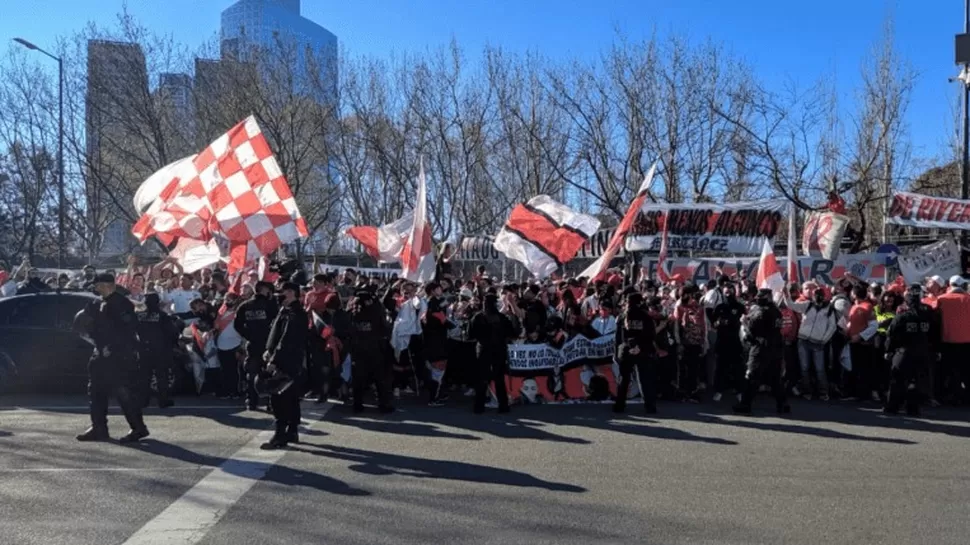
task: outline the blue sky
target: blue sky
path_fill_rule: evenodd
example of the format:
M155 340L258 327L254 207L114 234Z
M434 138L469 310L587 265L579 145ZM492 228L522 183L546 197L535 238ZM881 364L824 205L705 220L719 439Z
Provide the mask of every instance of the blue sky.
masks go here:
M303 14L336 34L345 53L387 56L393 52L418 51L448 43L453 36L471 56L489 43L517 51L535 50L550 58L593 58L609 47L618 30L634 39L654 32L685 34L698 42L710 36L747 61L769 86L790 78L806 87L825 74L835 76L843 105L853 100L853 89L872 46L879 40L887 14L894 14L897 48L919 73L908 117L917 158L942 155L948 131L952 129L952 102L958 90L946 80L959 72L953 63L953 36L963 30L963 2L959 0L584 0L303 0ZM82 27L88 21L111 25L124 3L120 0L10 0L0 2L0 44L20 35L43 47ZM234 0L127 0L128 9L138 20L193 47L217 33L220 12Z

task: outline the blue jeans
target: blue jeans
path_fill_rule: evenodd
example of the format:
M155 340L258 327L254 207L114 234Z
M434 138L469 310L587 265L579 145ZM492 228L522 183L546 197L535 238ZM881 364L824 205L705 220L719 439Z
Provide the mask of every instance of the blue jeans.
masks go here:
M801 373L802 385L802 389L804 393L811 393L810 375L809 374L812 364L814 364L819 396L828 395L828 384L825 366L825 345L805 340L799 339L798 344L799 361Z

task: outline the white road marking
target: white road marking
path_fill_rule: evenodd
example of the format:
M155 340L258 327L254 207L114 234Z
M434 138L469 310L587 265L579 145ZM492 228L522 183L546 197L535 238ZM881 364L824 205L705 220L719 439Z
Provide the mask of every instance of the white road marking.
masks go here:
M251 489L286 454L287 450L263 451L259 446L273 437L273 430L262 431L217 468L203 478L194 486L129 538L123 545L191 545L200 542L237 501ZM319 423L334 405L328 404L322 408L306 413L314 420L302 428L310 429Z

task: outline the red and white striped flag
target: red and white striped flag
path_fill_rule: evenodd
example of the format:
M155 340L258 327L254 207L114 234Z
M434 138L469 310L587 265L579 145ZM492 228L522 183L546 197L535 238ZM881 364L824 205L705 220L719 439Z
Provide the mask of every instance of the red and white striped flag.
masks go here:
M348 229L346 235L358 241L369 255L381 262L386 263L400 262L401 254L410 234L413 224L414 215L412 210L395 221L380 227L368 226L355 226Z
M407 280L415 282L427 282L433 279L435 272L435 262L432 247L431 229L427 219L427 201L426 180L422 160L419 171L418 186L412 224L409 235L401 252L402 277Z
M599 227L600 221L594 217L576 212L543 194L530 199L529 203L517 205L512 211L508 220L494 241L494 248L507 256L524 264L527 270L540 279L547 277L559 267L572 259Z
M611 238L606 249L601 256L594 261L589 267L578 275L584 277L594 280L603 275L608 268L610 263L625 242L626 235L631 231L641 207L646 200L655 175L656 167L656 162L649 170L643 180L636 196L628 208L621 221Z
M756 284L758 289L769 289L777 295L782 293L785 286L785 282L782 276L782 271L777 261L776 257L769 241L765 239L761 256L756 276Z

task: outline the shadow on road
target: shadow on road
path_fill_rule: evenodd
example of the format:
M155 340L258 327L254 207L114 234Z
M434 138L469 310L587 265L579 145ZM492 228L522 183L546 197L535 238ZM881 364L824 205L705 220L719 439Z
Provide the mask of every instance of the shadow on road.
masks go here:
M435 460L328 445L301 445L290 449L353 463L351 470L370 475L390 475L395 474L409 477L463 481L468 482L498 484L517 487L538 488L553 491L578 493L587 492L585 488L571 484L546 481L523 472L469 463L453 461Z
M286 466L269 464L265 462L229 459L198 453L174 444L156 441L149 439L132 448L162 457L191 464L215 468L221 466L221 470L232 475L258 479L262 476L261 480L288 486L299 486L312 488L333 494L349 496L368 496L372 494L365 490L352 487L348 484L333 478L309 471L293 469Z

